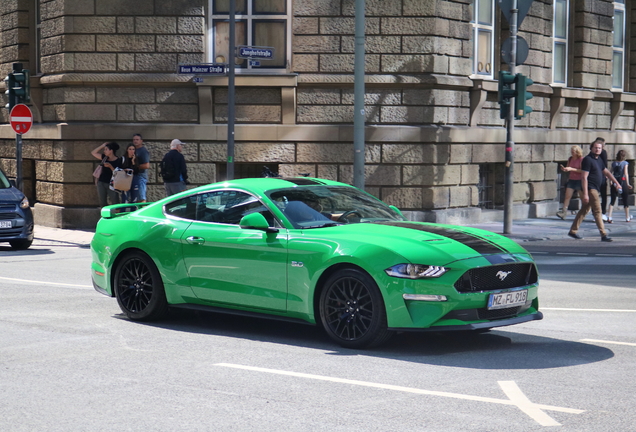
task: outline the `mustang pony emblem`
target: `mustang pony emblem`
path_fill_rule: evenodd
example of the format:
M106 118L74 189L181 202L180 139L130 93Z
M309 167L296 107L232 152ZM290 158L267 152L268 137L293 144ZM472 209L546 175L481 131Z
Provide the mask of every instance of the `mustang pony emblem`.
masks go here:
M497 276L502 282L511 272L512 274L512 271L508 271L506 272L502 271L498 271L496 274L496 278Z

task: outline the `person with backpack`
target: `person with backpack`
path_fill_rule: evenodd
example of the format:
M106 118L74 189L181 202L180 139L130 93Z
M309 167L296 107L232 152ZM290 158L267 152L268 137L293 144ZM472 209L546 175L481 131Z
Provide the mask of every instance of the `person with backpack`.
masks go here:
M622 196L623 205L625 212L625 221L629 223L632 218L629 212L629 207L628 198L629 193L628 189L633 189L629 182L628 167L629 163L626 160L626 154L625 150L619 150L616 156L616 160L611 164L613 176L618 180L620 187L618 188L612 184L611 187L611 199L608 211L608 223L613 223L612 216L614 206L618 195Z
M160 165L160 175L162 176L167 197L185 190L188 183L187 179L188 179L186 163L182 151L184 143L177 139L173 139L171 143L169 152L165 154Z

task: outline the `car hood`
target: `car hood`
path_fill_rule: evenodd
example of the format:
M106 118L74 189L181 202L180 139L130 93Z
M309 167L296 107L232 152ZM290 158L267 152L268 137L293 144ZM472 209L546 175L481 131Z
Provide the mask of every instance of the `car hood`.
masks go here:
M483 257L493 264L518 261L512 254L529 254L523 248L513 241L501 235L489 231L467 227L427 223L399 221L401 222L382 222L349 224L331 228L323 228L338 236L343 235L352 240L357 240L383 248L388 249L414 263L434 265L446 265L460 260ZM325 231L326 236L331 236Z
M10 187L12 188L0 189L0 203L20 203L23 198L24 198L24 194L18 189L14 187Z

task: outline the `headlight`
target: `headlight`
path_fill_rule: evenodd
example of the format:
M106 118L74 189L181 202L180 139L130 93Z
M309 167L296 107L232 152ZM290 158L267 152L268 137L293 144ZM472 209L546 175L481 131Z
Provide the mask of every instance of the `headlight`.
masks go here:
M29 202L27 197L25 196L20 203L20 208L25 209L29 207Z
M439 277L451 269L440 266L433 266L414 264L399 264L386 269L385 272L389 275L395 277L412 279L429 278L434 278Z

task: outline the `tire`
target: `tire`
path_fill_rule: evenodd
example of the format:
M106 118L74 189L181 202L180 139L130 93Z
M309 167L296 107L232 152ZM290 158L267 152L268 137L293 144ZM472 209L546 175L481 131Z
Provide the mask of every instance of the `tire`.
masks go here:
M336 272L328 278L321 293L319 303L319 311L322 324L329 337L344 347L357 349L377 346L387 341L394 334L387 327L387 320L385 306L380 292L374 280L365 272L355 269L344 269Z
M114 290L119 306L129 319L137 321L150 321L159 319L167 315L168 307L164 287L160 274L151 258L144 253L136 251L128 253L117 263L114 280Z
M20 239L22 240L14 240L9 242L12 248L18 250L25 250L29 248L32 244L34 240L26 240Z

